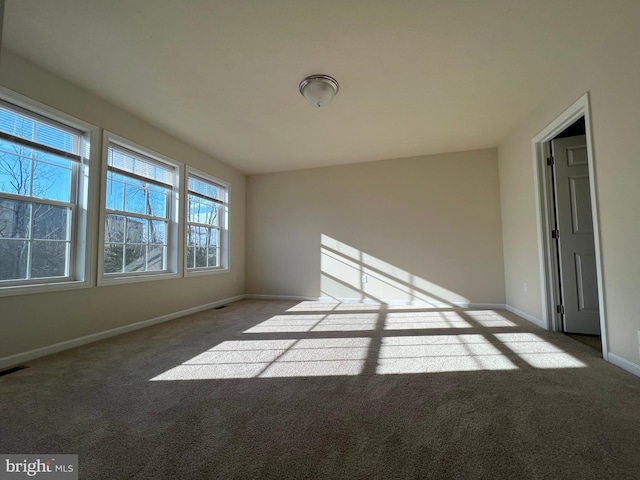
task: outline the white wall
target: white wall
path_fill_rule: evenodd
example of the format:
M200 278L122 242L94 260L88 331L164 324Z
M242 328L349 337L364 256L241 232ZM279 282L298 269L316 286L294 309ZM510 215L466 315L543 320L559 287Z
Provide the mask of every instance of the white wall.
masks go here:
M230 217L231 269L229 273L104 287L96 287L52 293L32 294L0 298L0 358L161 316L182 310L203 305L244 293L244 279L245 267L244 252L245 178L243 174L209 157L120 109L33 65L7 51L3 51L0 66L0 84L21 94L133 141L155 151L227 181L231 184Z
M496 149L417 157L247 177L247 292L251 294L292 295L406 302L459 303L504 303L503 261L500 218L499 186ZM362 282L362 274L367 275L367 283Z
M640 43L640 2L635 2L635 6L629 6L626 21L617 25L617 32L606 40L598 49L586 52L574 62L571 75L562 79L548 97L499 147L499 155L503 234L505 259L506 300L508 304L538 318L542 318L540 281L534 188L534 175L531 140L585 92L590 94L596 189L599 207L607 330L610 352L631 363L640 364L637 332L640 328L640 256L637 251L640 244L640 71L637 48ZM523 292L521 284L526 281L529 285L528 292Z

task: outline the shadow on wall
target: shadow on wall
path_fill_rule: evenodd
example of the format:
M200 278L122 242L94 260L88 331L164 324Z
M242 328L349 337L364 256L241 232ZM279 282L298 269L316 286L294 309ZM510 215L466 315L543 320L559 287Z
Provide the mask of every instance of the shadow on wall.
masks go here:
M377 258L367 253L322 233L321 238L321 295L329 299L350 302L398 303L439 307L452 306L465 307L469 306L469 299Z

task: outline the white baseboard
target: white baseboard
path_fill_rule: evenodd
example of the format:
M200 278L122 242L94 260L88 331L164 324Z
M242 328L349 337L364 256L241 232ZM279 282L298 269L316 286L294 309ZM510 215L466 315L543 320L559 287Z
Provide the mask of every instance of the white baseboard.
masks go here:
M619 356L612 353L608 353L607 357L609 362L639 377L640 377L640 365L634 363Z
M506 310L517 315L534 324L548 331L548 327L545 322L533 316L515 308L510 306L511 305L506 305Z
M0 370L4 369L38 358L115 336L157 324L233 302L243 299L245 295L239 295L233 297L171 313L166 315L123 326L74 339L39 348L5 357L0 358Z

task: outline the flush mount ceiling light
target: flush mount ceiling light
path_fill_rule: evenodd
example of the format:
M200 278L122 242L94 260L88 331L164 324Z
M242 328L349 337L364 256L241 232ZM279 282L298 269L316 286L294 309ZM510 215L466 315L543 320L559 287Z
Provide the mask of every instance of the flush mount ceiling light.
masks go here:
M334 96L338 93L339 85L335 79L327 75L317 74L319 75L312 75L307 77L300 83L299 88L300 92L310 104L316 107L322 107L328 105L332 100Z

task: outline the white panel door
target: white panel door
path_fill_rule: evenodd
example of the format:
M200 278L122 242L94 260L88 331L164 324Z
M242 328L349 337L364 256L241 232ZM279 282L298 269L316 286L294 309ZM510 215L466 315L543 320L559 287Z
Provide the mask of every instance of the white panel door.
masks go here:
M600 335L599 309L595 253L586 139L584 135L553 140L552 145L554 158L557 219L559 234L558 240L561 288L564 310L564 331L570 333Z

